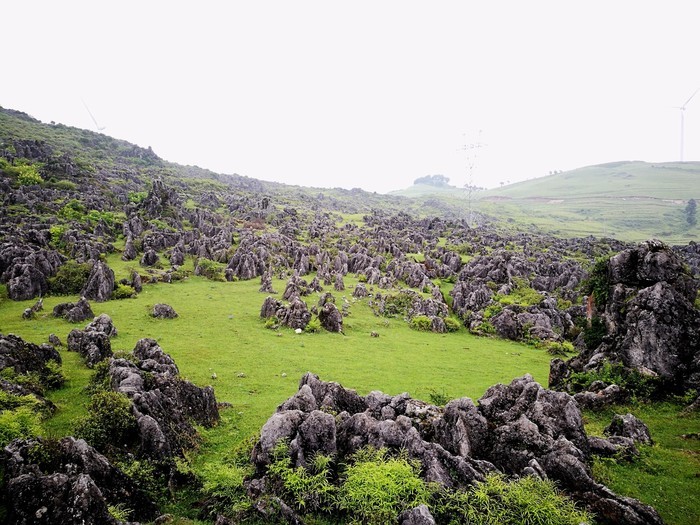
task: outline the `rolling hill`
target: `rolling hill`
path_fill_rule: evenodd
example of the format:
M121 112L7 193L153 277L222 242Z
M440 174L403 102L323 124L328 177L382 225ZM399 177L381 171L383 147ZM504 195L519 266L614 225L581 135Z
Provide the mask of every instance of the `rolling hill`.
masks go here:
M654 237L671 244L685 244L700 237L700 227L687 225L684 209L690 198L700 199L700 162L649 163L638 161L623 161L580 168L473 194L472 210L522 226L543 230L562 237L595 235L635 242ZM467 198L463 189L452 187L435 187L427 185L416 185L395 193L403 196L439 199L454 204L460 201L467 208Z

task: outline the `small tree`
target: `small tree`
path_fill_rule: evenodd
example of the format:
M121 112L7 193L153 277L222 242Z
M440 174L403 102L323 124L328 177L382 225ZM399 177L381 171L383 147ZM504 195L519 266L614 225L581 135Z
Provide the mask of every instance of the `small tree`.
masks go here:
M689 226L695 226L697 223L697 204L695 200L691 198L688 203L685 209L686 219Z

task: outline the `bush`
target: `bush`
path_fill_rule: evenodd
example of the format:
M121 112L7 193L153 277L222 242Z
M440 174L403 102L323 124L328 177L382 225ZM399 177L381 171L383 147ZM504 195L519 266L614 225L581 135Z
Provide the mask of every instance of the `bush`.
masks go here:
M308 470L302 467L292 468L287 444L282 441L273 449L273 462L268 468L268 474L279 486L284 495L300 510L320 510L328 512L332 509L336 488L330 482L330 457L318 454L311 463L312 470Z
M0 412L0 448L3 448L13 440L19 438L24 439L37 436L41 431L40 415L28 406L24 405L12 410L4 410Z
M500 474L487 475L486 482L476 484L465 491L456 491L444 490L437 496L433 511L437 521L453 524L486 525L496 524L509 525L575 525L592 522L592 516L576 507L574 502L558 492L553 482L528 476L509 482Z
M66 230L66 227L62 225L54 225L49 228L49 233L51 238L50 242L50 246L56 249L65 249L65 242L63 242L62 237Z
M79 294L87 281L91 270L91 265L88 263L78 263L74 261L68 261L59 268L55 276L48 279L49 289L50 293L54 295L74 295Z
M134 298L138 295L136 291L131 285L121 284L117 284L115 289L112 293L112 299L120 300L121 299Z
M321 332L322 328L321 322L320 321L318 317L313 317L309 322L306 326L305 325L304 331L308 333L316 333Z
M585 323L583 330L583 339L585 344L588 349L595 349L602 343L603 339L607 333L607 329L603 320L597 316L591 319L590 327Z
M102 452L106 452L111 448L131 443L137 434L136 421L131 411L131 401L123 394L111 391L98 391L92 397L87 407L88 415L78 420L75 427L75 435L86 440L90 444Z
M401 457L395 458L389 457L386 449L377 450L369 448L358 451L353 457L353 462L344 472L343 481L338 490L337 502L338 508L347 512L357 522L371 524L396 523L400 512L428 502L430 494L429 488L419 476L420 463Z
M567 382L574 392L584 391L595 381L600 380L607 384L616 384L638 399L646 400L663 398L667 390L673 390L674 385L669 385L660 377L644 375L637 370L625 368L621 363L612 363L606 360L598 370L572 373Z
M76 190L77 188L77 184L73 183L72 181L66 180L60 180L54 183L54 188L65 191L69 191Z
M86 210L85 206L81 202L76 199L70 199L59 211L59 216L60 216L68 220L72 220L81 221L84 217Z
M225 281L224 273L225 265L205 258L199 258L195 270L195 275L200 275L214 281Z
M24 186L41 184L44 182L35 165L28 164L24 165L20 165L15 167L17 175L17 179L20 185Z
M462 325L461 324L458 320L452 317L446 317L444 320L446 328L448 332L455 332L459 331Z
M420 315L412 318L409 323L410 328L420 331L431 331L432 323L430 317L424 315Z

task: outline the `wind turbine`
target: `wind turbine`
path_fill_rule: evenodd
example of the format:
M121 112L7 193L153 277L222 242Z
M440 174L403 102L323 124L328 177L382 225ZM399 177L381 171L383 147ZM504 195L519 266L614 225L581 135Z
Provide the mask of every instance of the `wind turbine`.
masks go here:
M98 131L102 131L107 128L103 127L100 127L94 116L87 105L85 101L81 98L81 101L89 114L96 127Z
M681 121L680 142L680 161L683 162L684 158L684 113L686 109L687 104L693 99L700 89L699 87L695 91L682 106L676 108L680 110Z

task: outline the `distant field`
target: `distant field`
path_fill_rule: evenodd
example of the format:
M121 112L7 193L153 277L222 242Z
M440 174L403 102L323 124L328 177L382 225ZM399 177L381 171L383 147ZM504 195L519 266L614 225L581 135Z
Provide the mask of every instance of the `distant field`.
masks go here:
M670 244L686 244L691 240L700 241L700 226L689 227L683 211L690 197L700 201L700 162L650 164L641 162L620 162L588 167L517 183L500 188L473 193L472 210L516 225L542 230L560 236L607 236L636 243L649 238L659 238ZM424 185L418 185L396 193L419 199L439 199L468 208L466 190L455 188L440 188Z

